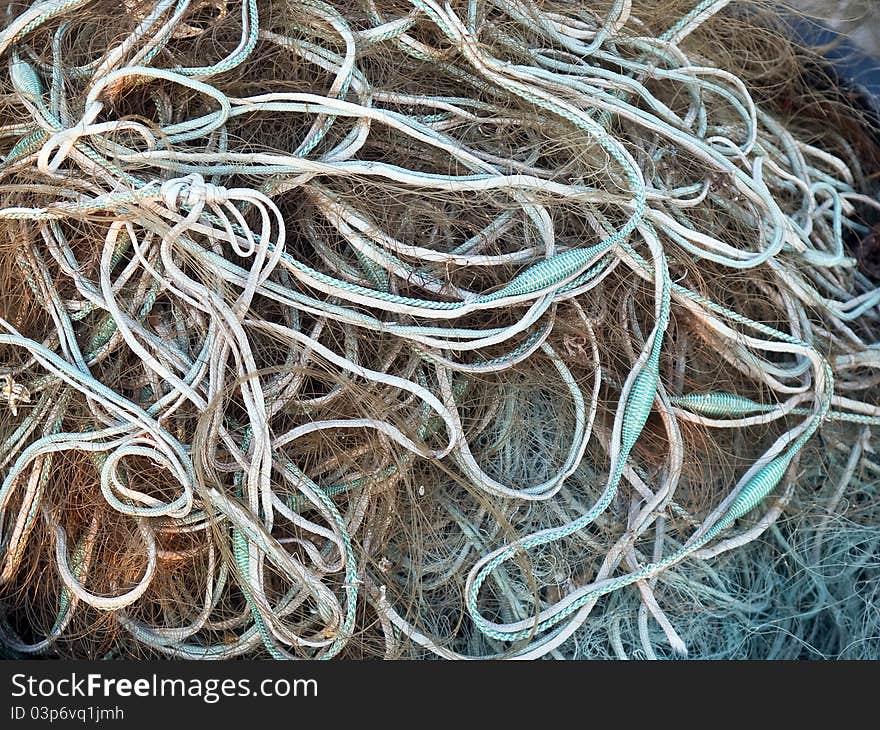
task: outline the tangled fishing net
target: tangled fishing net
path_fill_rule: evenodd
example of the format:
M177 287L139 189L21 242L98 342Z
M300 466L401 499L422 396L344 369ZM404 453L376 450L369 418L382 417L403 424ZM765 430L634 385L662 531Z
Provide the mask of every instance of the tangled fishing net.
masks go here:
M233 657L880 658L880 458L872 436L880 421L880 235L872 132L810 54L785 40L772 7L756 0L273 0L48 0L3 3L0 59L0 641L10 656L229 658Z

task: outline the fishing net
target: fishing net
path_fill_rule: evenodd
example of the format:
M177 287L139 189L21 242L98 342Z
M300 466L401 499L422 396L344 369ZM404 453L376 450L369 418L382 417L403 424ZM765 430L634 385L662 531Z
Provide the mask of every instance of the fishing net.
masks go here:
M49 0L2 3L0 106L0 641L8 654L92 658L432 658L880 658L878 454L871 434L880 421L880 213L875 132L814 54L787 40L775 6L755 0L454 0Z

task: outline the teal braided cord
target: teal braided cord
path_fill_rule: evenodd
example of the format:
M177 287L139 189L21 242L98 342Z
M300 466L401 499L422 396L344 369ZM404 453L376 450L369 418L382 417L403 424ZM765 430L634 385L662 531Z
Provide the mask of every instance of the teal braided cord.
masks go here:
M633 379L630 389L620 397L627 398L617 411L621 421L620 448L603 494L590 510L580 517L566 525L548 529L522 539L498 552L469 578L466 599L468 612L478 629L488 637L506 641L514 641L525 638L556 625L591 599L589 595L574 604L572 609L558 613L546 621L524 630L510 634L493 630L479 612L478 604L479 588L491 572L520 552L564 538L586 527L605 511L614 499L630 452L637 441L651 412L659 380L659 361L664 333L668 324L671 286L664 257L661 271L654 273L661 278L661 295L658 304L658 316L650 353L642 368Z
M210 66L174 69L180 74L187 76L193 76L208 77L226 72L236 68L246 61L253 51L257 43L259 28L259 14L256 0L242 0L243 12L243 18L247 19L247 28L244 38L244 42L232 55Z

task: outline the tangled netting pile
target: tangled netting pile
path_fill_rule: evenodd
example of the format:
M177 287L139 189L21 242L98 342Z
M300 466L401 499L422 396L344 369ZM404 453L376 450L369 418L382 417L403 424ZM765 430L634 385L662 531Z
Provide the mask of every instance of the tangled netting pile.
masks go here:
M754 0L265 0L49 0L2 3L0 67L0 641L8 654L86 657L313 657L715 658L880 657L880 463L871 434L880 421L880 239L865 130L834 89L806 81L809 56L782 38L768 6Z

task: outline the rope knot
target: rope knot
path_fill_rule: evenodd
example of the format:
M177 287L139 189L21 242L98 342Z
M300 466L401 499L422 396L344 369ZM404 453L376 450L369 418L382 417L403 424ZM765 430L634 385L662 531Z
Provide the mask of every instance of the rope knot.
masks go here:
M195 173L184 177L171 179L164 182L160 189L160 193L167 208L173 212L179 212L181 207L192 209L202 207L206 204L210 206L219 206L229 201L229 191L225 187L206 182L200 174Z
M4 375L5 385L0 391L0 396L5 397L14 417L18 415L17 406L18 403L30 403L30 393L23 385L15 383L14 379L9 375Z

